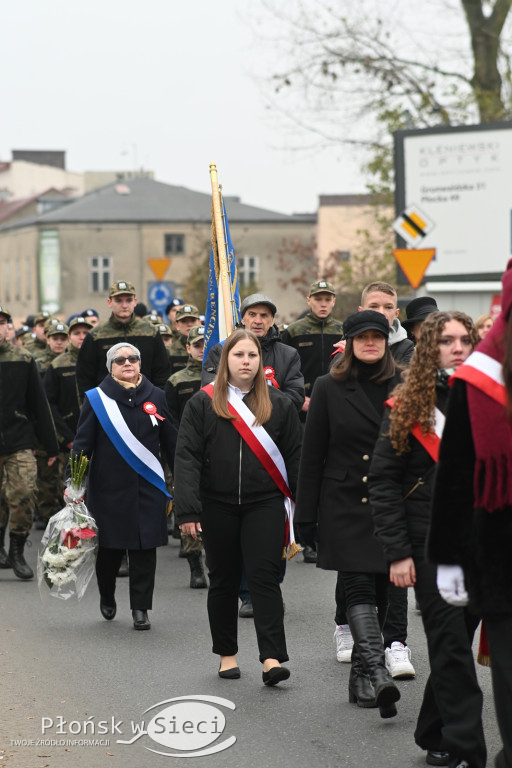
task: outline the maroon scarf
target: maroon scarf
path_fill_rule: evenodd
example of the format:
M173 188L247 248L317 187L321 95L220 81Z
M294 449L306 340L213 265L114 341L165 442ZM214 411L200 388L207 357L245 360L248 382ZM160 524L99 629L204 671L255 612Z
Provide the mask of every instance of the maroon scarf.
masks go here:
M491 513L507 506L512 507L512 425L507 417L505 407L487 394L484 390L467 382L467 392L469 413L476 458L474 478L474 487L475 507L480 507ZM477 350L502 363L504 356L504 340L508 319L512 306L512 258L503 276L502 307L501 313L486 336L477 346Z

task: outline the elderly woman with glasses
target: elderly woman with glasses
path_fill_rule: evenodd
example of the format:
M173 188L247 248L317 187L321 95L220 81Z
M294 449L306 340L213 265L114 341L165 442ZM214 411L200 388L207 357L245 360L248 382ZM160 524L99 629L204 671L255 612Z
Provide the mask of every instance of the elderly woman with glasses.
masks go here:
M100 596L100 610L105 620L113 620L116 614L115 590L117 573L124 552L128 550L130 604L135 630L145 630L151 627L147 612L151 609L156 565L156 548L167 544L166 510L169 502L160 457L161 451L173 468L176 436L164 393L140 373L141 355L137 347L122 341L107 351L107 375L99 386L86 392L73 446L73 453L84 452L90 459L87 496L88 509L98 523L99 541L96 572Z

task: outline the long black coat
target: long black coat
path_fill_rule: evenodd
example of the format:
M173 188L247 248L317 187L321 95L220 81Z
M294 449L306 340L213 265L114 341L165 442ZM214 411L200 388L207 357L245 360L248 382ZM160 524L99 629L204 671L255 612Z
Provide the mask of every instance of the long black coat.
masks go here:
M510 507L490 513L483 509L474 507L473 483L474 479L475 454L468 408L465 382L455 381L449 403L446 423L441 444L439 461L434 489L431 524L428 543L428 554L431 561L440 564L459 564L464 568L467 588L470 598L469 608L478 615L494 617L504 614L512 616L512 511Z
M87 507L99 526L99 546L120 549L148 549L166 544L168 539L167 533L166 510L168 499L160 490L143 478L125 462L103 430L86 396L83 405L73 445L73 453L84 452L91 460L88 476ZM172 469L177 434L172 422L163 391L153 385L143 376L140 385L134 389L126 389L108 375L100 385L101 390L116 401L131 432L159 460L161 448ZM157 406L157 412L165 419L153 426L150 417L143 409L143 404L148 401Z
M329 374L318 378L315 384L307 416L300 467L295 518L297 523L318 522L318 550L317 567L330 570L376 573L385 573L387 568L382 547L373 534L373 524L368 495L368 476L373 449L379 433L381 417L364 392L357 379L339 382ZM398 377L389 381L389 391L398 383Z

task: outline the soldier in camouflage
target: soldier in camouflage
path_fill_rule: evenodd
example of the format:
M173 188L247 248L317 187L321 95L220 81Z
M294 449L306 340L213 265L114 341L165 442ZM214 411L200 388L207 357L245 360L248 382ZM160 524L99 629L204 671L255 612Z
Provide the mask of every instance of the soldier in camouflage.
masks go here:
M62 474L61 469L63 459L59 452L58 460L52 466L48 466L48 455L42 442L38 440L36 444L37 478L37 489L36 496L37 512L36 529L44 530L50 518L62 508ZM52 316L46 322L46 330L47 346L46 351L35 360L40 374L43 380L51 364L67 349L69 330L68 326Z
M306 396L301 413L301 419L304 423L314 383L318 377L328 372L331 355L335 350L333 345L340 341L343 331L342 323L331 316L335 303L335 291L333 285L324 279L312 283L307 299L309 310L304 317L288 325L286 329L281 333L281 341L296 349L300 358Z
M178 428L186 402L201 388L201 373L204 348L204 327L200 325L192 327L187 337L186 349L188 353L188 359L186 367L171 376L166 384L165 389L168 405L176 427ZM203 567L202 554L203 547L201 537L194 538L190 535L182 532L181 535L184 553L189 563L191 573L190 588L206 588L207 582Z
M76 381L76 363L79 350L86 335L94 327L86 316L76 316L69 322L68 336L69 344L67 350L53 359L46 371L43 382L52 413L58 436L60 449L58 459L59 488L64 487L65 473L80 414L80 406ZM54 336L49 336L49 344Z
M170 329L173 341L175 340L178 341L180 337L180 332L177 330L175 320L176 313L179 307L183 306L185 303L182 299L175 297L177 298L172 299L165 309L165 313L168 319L168 326Z
M86 391L99 385L105 377L107 351L114 345L123 341L135 345L141 351L141 372L156 386L163 388L171 372L168 354L156 327L134 315L134 309L137 303L135 288L131 282L120 280L111 285L107 302L112 311L109 320L96 326L86 337L78 354L76 374L79 393L81 400Z
M193 327L201 325L200 315L197 306L186 304L177 309L175 318L175 322L179 337L177 340L173 340L172 344L167 349L171 363L171 375L183 369L187 364L189 357L187 350L187 337L189 332Z
M0 494L4 494L9 509L2 506L0 521L0 568L11 568L19 579L33 579L33 571L24 559L24 547L32 525L35 503L36 471L36 460L33 454L36 437L43 443L49 457L48 464L53 465L58 452L57 439L49 405L43 389L34 358L25 349L9 343L6 339L10 314L5 308L0 307ZM4 548L5 534L8 522L10 530L10 545L8 556Z
M26 340L24 346L36 359L45 354L47 347L45 328L46 322L51 316L48 311L42 311L34 317L33 328L32 327L33 335Z
M192 395L200 389L201 383L202 362L204 350L204 326L199 325L192 328L187 336L186 350L188 354L188 359L185 368L170 376L165 386L165 391L169 408L175 424L178 428L184 407Z
M157 327L164 344L168 348L172 344L173 338L170 328L167 324L160 323Z

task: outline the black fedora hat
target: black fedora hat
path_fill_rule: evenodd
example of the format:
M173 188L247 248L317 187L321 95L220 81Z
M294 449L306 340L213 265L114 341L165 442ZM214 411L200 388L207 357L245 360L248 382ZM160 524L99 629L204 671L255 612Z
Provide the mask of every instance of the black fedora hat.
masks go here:
M423 321L430 314L439 310L435 299L428 296L424 296L413 299L405 306L406 318L402 323L402 325L406 330L410 331L415 323Z

